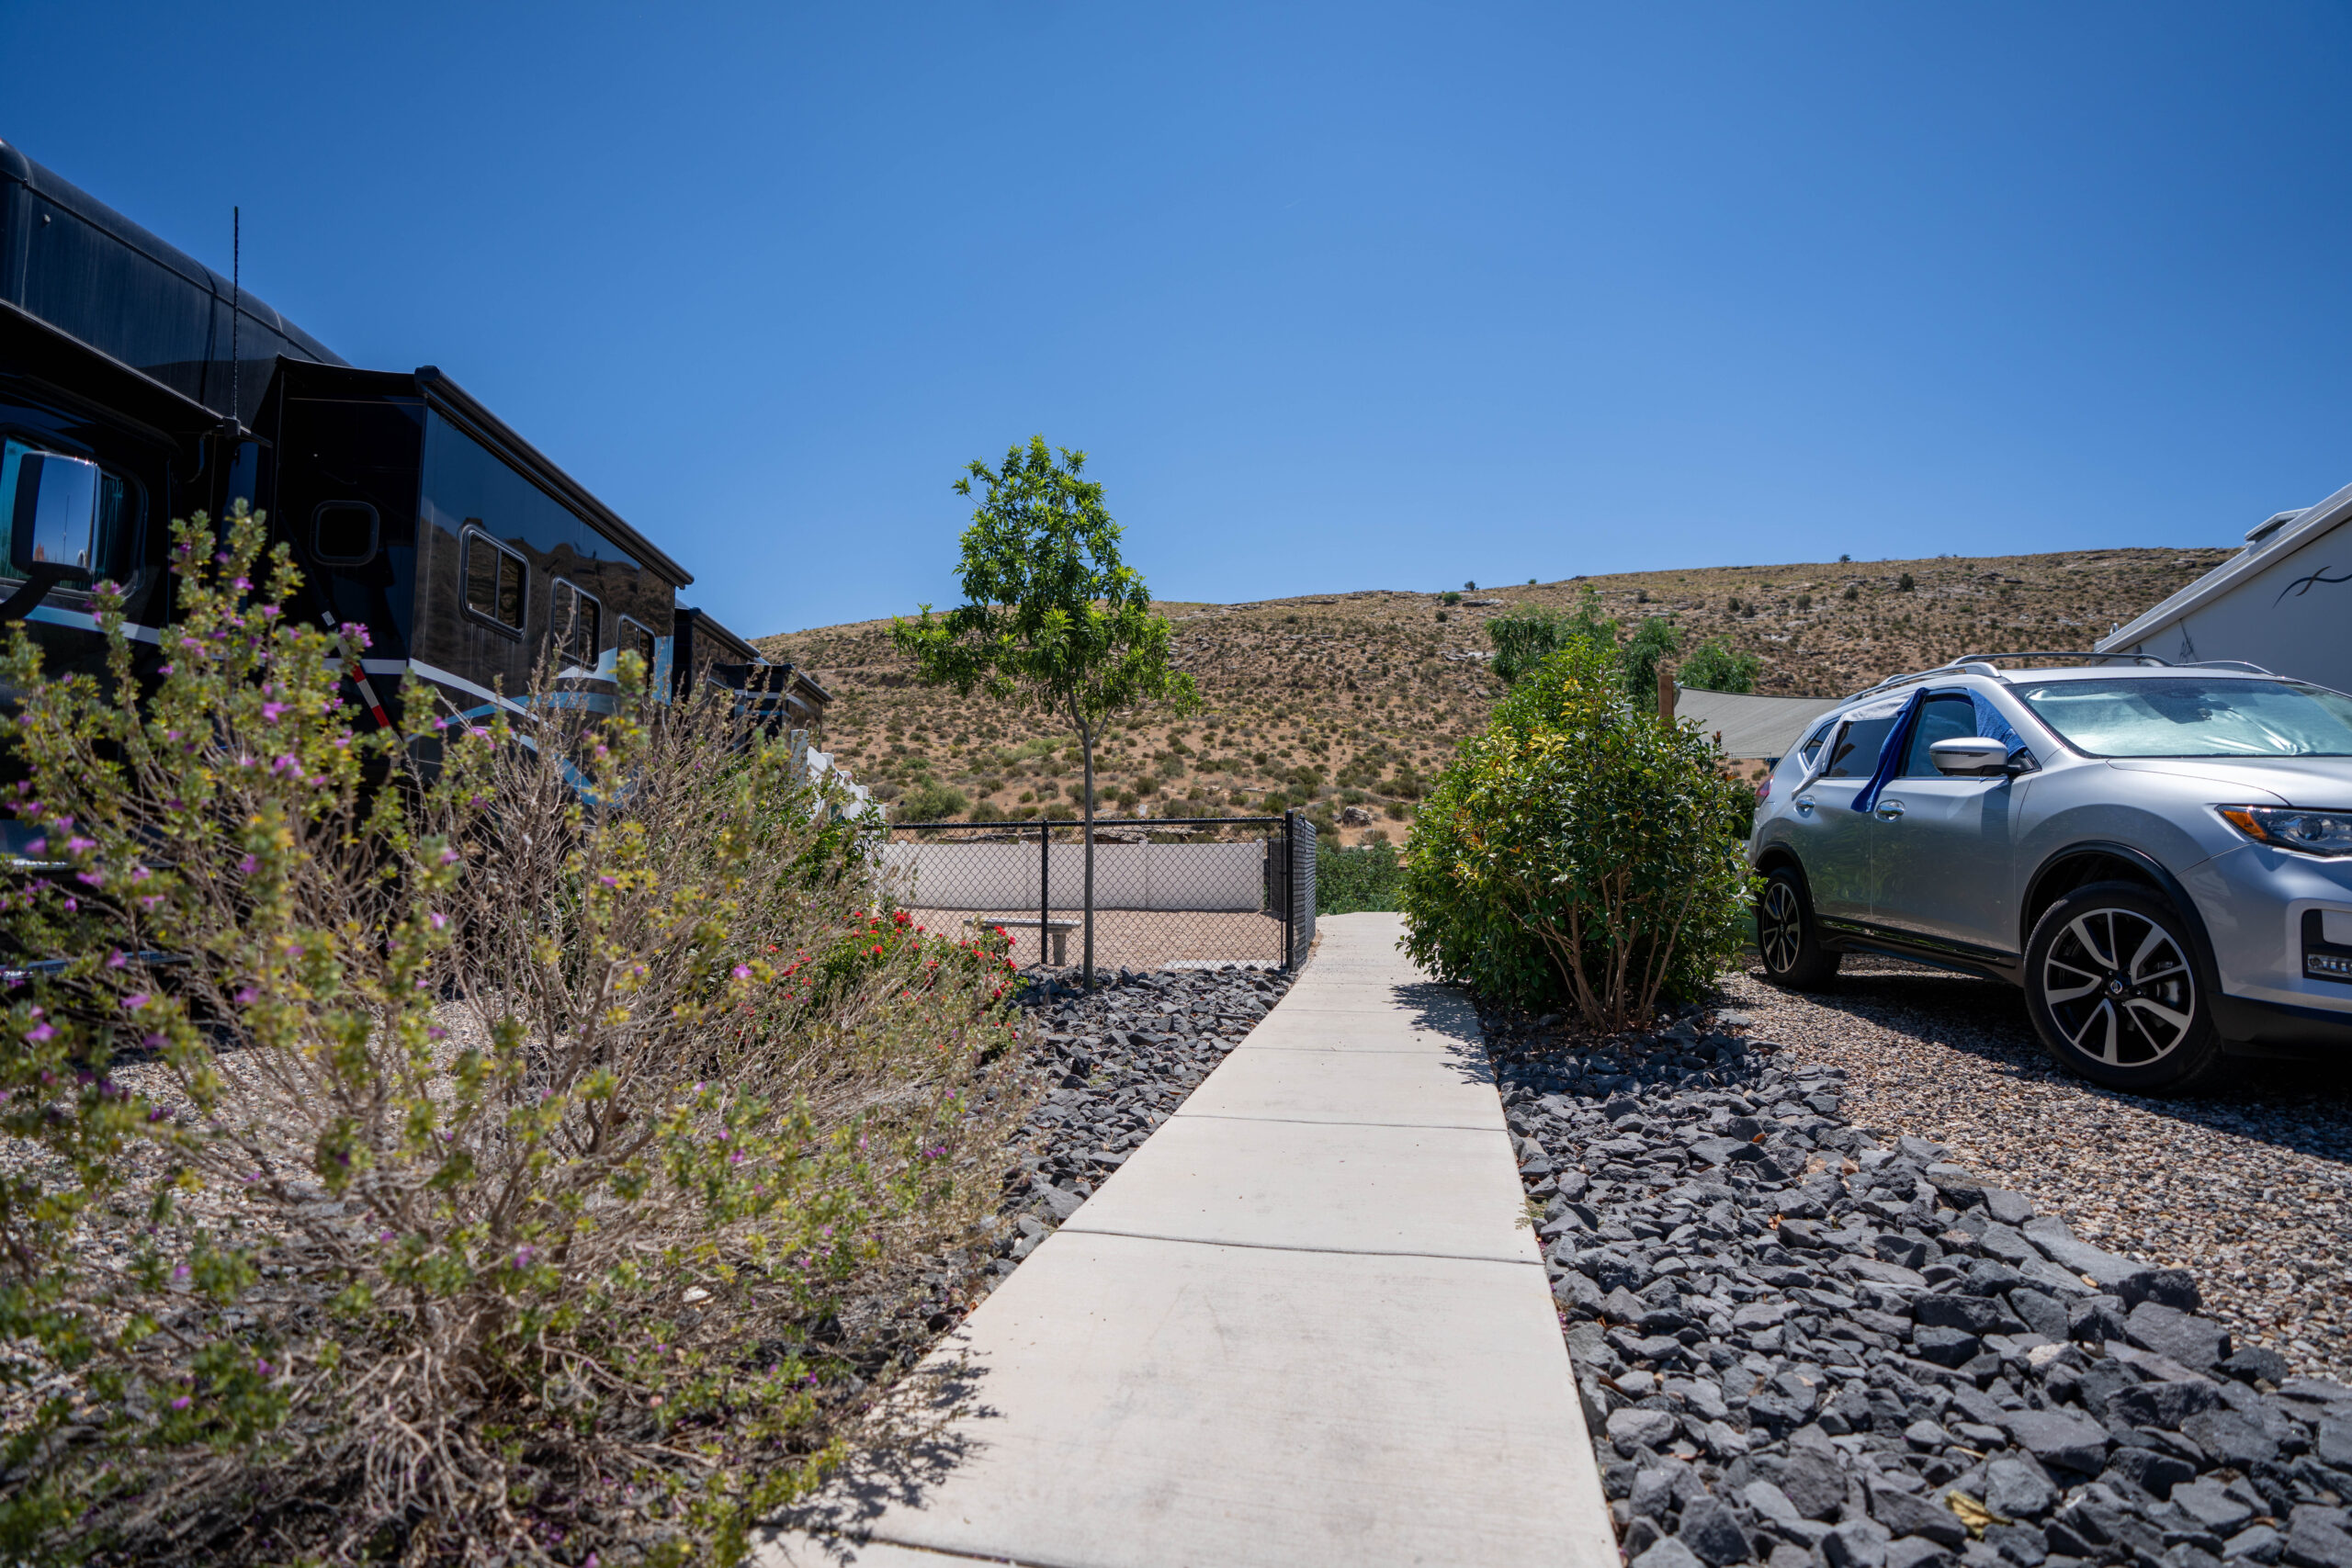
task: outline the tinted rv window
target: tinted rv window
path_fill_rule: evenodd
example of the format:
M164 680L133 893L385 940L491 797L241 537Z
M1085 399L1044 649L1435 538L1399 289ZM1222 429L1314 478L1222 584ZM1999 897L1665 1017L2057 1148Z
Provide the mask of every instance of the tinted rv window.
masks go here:
M657 647L655 637L651 630L628 616L622 616L618 623L616 650L637 653L644 662L645 675L650 681L655 670Z
M555 581L549 629L550 643L561 661L585 670L595 669L601 638L601 607L597 600L566 581Z
M479 532L469 529L465 536L466 604L469 612L518 634L524 626L526 575L524 559Z
M364 563L374 556L377 546L378 514L375 506L360 502L332 502L321 503L313 513L312 555L324 564L353 565Z
M136 555L144 490L135 480L102 466L98 486L92 573L100 578L126 576ZM10 437L0 447L0 575L13 579L17 574L12 560L21 457L44 449Z

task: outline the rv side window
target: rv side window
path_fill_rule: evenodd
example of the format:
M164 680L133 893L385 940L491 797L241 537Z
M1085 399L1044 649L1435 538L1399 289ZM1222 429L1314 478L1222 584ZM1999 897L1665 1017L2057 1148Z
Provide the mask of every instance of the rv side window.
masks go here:
M127 576L130 555L136 546L143 510L144 489L134 479L101 466L97 487L91 573L97 578ZM12 437L0 444L0 575L12 579L17 575L12 564L14 536L19 522L15 516L22 457L48 450ZM29 516L21 525L30 526Z
M464 568L467 611L518 636L524 625L526 572L524 558L478 530L469 528L464 535Z
M378 514L376 507L363 502L342 501L322 502L313 512L312 554L321 563L334 565L360 565L371 559L377 551Z
M644 662L646 679L650 680L656 665L656 639L653 631L626 615L618 619L616 652L636 652Z
M568 581L557 579L553 584L552 610L549 624L550 644L560 660L584 670L595 670L601 639L601 606L597 600Z

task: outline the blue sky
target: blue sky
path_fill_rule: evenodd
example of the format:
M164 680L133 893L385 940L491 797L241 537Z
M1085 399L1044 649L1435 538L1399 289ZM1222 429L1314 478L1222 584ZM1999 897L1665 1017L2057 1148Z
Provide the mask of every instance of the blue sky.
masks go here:
M1129 6L1034 0L824 6L155 6L6 0L0 136L225 272L232 202L243 205L248 286L358 365L442 366L698 574L688 596L750 636L954 601L960 466L1035 433L1089 451L1136 564L1161 597L1230 599L1690 565L2215 542L2352 480L2352 119L2340 107L2352 29L2346 5Z

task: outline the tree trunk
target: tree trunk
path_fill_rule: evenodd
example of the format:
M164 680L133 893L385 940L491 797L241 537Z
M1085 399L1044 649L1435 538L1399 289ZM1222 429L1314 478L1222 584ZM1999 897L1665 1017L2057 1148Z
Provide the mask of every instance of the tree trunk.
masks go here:
M1083 957L1082 986L1090 993L1094 986L1095 935L1094 848L1093 739L1091 727L1080 723L1079 729L1083 752Z

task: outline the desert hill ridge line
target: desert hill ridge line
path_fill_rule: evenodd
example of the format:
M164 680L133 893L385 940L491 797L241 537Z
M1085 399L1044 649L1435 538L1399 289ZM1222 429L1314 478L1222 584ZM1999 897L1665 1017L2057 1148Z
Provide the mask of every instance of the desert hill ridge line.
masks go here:
M1836 695L1973 650L2081 649L2227 558L2226 548L2113 548L2029 555L1701 568L1574 577L1545 582L1446 591L1370 589L1235 604L1164 601L1154 605L1174 624L1176 661L1199 682L1206 707L1187 721L1139 709L1097 749L1098 809L1127 815L1211 816L1303 806L1345 843L1402 839L1402 825L1454 745L1481 724L1501 686L1486 666L1485 620L1525 604L1572 611L1589 591L1626 632L1652 615L1678 626L1685 651L1716 636L1763 661L1755 690L1765 694ZM799 663L836 694L825 743L856 777L911 818L1028 818L1057 799L1067 816L1079 776L1069 731L1038 716L922 684L890 644L888 619L780 633L754 639L764 657Z

